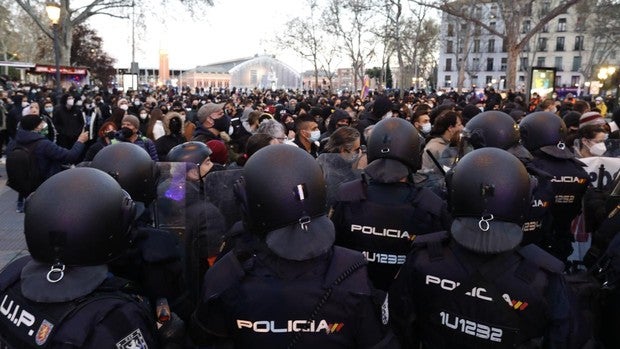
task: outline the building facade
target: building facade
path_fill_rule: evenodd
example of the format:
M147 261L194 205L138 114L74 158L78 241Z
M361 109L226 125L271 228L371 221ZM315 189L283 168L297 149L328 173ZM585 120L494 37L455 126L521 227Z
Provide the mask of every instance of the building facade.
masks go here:
M588 14L580 13L578 7L573 6L567 11L545 24L541 31L533 35L519 56L517 79L517 90L526 90L531 67L551 67L557 69L554 84L556 90L573 90L587 93L596 76L596 70L598 66L619 64L614 47L604 55L596 51L594 43L589 37L586 25ZM465 91L480 87L492 87L502 90L507 89L505 85L508 55L502 39L492 34L486 29L447 14L443 12L440 30L441 39L438 66L438 88L446 90L455 89L459 86L459 74L463 80L461 86ZM492 1L478 3L468 10L483 22L501 33L504 32L504 24L498 2ZM534 1L528 15L520 24L520 36L529 32L550 9L556 6L561 0Z

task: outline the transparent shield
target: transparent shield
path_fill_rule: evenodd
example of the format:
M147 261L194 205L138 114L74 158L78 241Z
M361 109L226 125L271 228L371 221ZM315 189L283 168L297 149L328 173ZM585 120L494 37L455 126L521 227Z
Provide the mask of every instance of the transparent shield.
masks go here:
M327 188L327 208L330 208L335 203L336 195L341 184L361 178L361 170L356 167L360 157L346 158L352 154L345 154L345 157L337 153L322 153L317 159L317 161L323 170Z
M236 181L242 176L243 169L231 169L229 170L217 171L209 173L204 179L204 186L205 198L207 202L217 208L224 218L226 229L228 229L236 222L242 220L242 212L235 197L233 188Z

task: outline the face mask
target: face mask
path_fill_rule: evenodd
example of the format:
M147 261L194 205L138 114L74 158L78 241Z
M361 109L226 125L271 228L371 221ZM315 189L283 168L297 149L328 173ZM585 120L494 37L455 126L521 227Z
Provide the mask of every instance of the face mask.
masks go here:
M607 151L606 146L604 142L600 142L593 145L589 148L590 153L596 156L601 156Z
M141 101L137 100L135 102L134 100L134 105L139 106L141 103Z
M360 151L352 153L346 155L344 158L345 161L350 164L356 163L359 159L361 155Z
M74 105L74 99L67 99L66 105L69 109L70 108Z
M315 142L319 140L321 134L320 130L315 130L317 131L311 131L310 134L309 140L313 142Z
M128 105L124 104L121 104L119 108L125 111L128 110Z
M147 114L145 113L140 113L140 117L143 121L144 120L147 118Z
M432 126L430 122L429 122L422 125L422 132L425 134L429 134L431 131Z
M108 139L112 139L115 138L116 134L116 131L107 131L109 132L105 133L105 137L110 138Z
M294 122L287 122L286 124L285 122L286 129L290 131L294 130Z
M27 102L22 102L21 104L22 108L24 108L28 106L30 104Z
M53 112L53 107L48 107L44 108L45 111L49 114Z
M79 99L76 103L77 106L82 106L82 103L84 103L80 100Z
M128 139L133 135L133 131L130 128L124 127L122 128L121 129L121 134L122 138L127 139Z

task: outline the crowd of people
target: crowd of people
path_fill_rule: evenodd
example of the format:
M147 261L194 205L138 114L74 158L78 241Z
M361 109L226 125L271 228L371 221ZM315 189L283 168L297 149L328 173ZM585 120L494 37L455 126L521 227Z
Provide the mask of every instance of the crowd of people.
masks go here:
M486 90L484 94L383 91L368 95L287 90L158 88L154 90L122 91L94 87L72 88L59 97L41 87L25 85L15 91L2 91L0 110L4 127L0 132L7 157L18 147L29 147L41 178L36 189L19 192L16 211L25 214L24 232L31 256L14 261L0 275L0 331L0 342L15 348L46 345L53 347L181 348L186 347L231 348L295 347L360 348L558 348L617 347L620 294L616 291L618 206L595 202L602 210L590 260L571 262L574 222L588 204L593 185L579 158L617 155L606 140L620 137L620 110L596 97L592 102L569 95L562 99L533 97L527 105L524 94ZM572 274L588 275L605 306L586 304L566 279ZM616 180L597 192L602 201L615 199ZM181 214L181 223L167 225Z

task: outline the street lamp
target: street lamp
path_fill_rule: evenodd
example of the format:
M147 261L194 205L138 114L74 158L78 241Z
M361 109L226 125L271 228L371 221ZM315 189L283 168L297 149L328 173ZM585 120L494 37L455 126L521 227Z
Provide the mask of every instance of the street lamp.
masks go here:
M60 64L58 34L58 30L61 8L59 4L55 2L46 2L46 10L48 17L52 23L53 27L54 35L54 43L55 65L55 77L56 81L55 88L56 100L56 104L60 103L61 90L60 83Z

